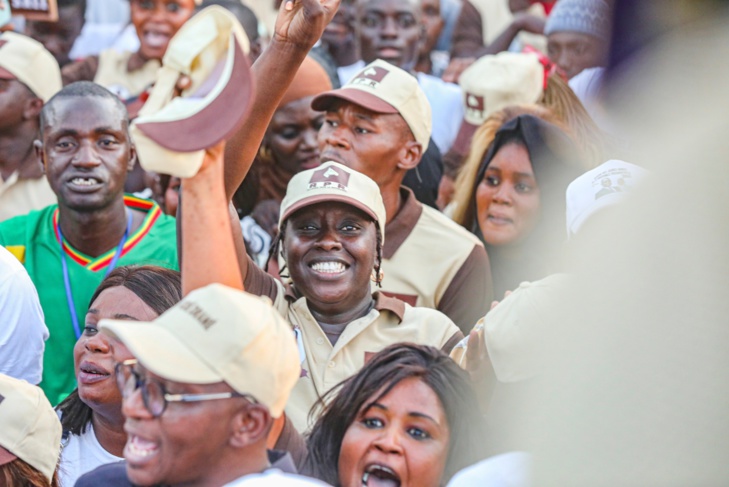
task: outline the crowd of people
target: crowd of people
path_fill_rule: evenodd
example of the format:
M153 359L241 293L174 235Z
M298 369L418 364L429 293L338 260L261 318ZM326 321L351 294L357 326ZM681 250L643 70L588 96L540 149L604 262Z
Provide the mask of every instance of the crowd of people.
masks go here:
M107 3L112 23L97 23L92 13L104 8L91 0L59 0L57 21L13 18L0 35L0 485L46 487L194 485L199 486L531 486L536 460L523 432L540 417L523 393L550 371L577 315L583 330L591 328L568 298L589 288L580 274L596 238L604 238L614 220L656 176L636 161L610 113L608 66L622 3L605 0L133 0Z

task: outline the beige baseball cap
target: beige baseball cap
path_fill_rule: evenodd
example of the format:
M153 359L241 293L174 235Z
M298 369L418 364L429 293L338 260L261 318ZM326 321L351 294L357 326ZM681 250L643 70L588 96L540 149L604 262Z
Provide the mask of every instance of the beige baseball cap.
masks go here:
M62 428L57 415L41 389L24 381L0 374L0 466L19 458L43 474L51 482L60 454Z
M27 36L11 32L4 32L0 37L0 79L15 79L27 86L36 96L46 102L56 93L61 90L62 86L60 69L57 62L50 52L45 49L42 44Z
M102 320L99 327L102 331L120 340L146 369L167 380L192 384L210 384L224 382L239 393L251 395L259 402L267 406L274 417L280 416L301 371L297 345L292 328L272 306L267 298L259 297L219 284L212 284L192 292L176 305L150 323L113 320Z
M432 118L430 105L416 78L407 72L385 61L378 59L366 66L342 88L324 93L316 97L312 102L312 109L325 112L336 100L345 100L377 113L391 114L398 113L402 116L411 130L416 141L422 144L423 152L427 149L432 131Z
M203 162L206 149L230 137L243 122L252 106L254 83L248 60L249 42L244 30L234 15L222 6L213 5L202 10L185 23L170 41L148 98L129 129L135 143L140 163L145 170L182 177L190 177L196 174ZM175 96L177 83L181 75L189 76L192 85L179 96Z
M335 162L327 162L318 167L298 173L289 182L286 194L282 202L280 211L279 228L281 228L288 217L301 208L323 202L342 202L353 206L363 211L374 219L379 228L384 244L386 216L385 209L379 186L367 176L354 170Z
M481 126L491 114L508 106L535 103L541 99L544 89L544 69L537 55L532 53L519 53L504 52L494 55L486 55L479 59L463 72L459 79L459 83L462 89L465 112L464 120L454 143L453 150L462 155L466 155L470 147L470 141L477 128Z

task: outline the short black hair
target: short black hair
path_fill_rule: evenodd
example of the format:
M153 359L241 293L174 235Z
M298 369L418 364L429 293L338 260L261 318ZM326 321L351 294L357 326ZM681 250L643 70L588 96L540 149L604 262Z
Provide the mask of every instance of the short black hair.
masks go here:
M82 9L85 14L87 6L87 0L58 0L57 3L58 9L62 8L71 7L77 6Z
M99 84L87 81L79 81L66 86L54 95L43 107L40 114L40 129L42 134L53 111L53 106L57 100L76 97L81 98L88 98L93 97L112 100L122 117L124 117L125 126L128 127L129 123L129 116L125 105L117 96Z

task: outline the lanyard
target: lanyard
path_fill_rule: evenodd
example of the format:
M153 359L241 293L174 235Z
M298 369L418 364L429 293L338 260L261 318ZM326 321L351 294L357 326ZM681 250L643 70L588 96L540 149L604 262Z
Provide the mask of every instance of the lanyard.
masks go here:
M62 236L60 221L58 221L56 227L56 231L60 247L61 260L67 303L70 313L75 334L77 340L81 337L81 332L72 292L67 262L66 257L66 253L63 247L63 234ZM126 229L111 261L106 272L105 277L114 269L121 255L122 251L130 232L132 224L132 213L127 211L128 216Z

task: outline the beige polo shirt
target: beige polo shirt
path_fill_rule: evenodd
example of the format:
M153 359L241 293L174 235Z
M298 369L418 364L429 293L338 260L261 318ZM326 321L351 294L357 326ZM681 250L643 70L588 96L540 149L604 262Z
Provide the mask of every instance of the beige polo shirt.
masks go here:
M136 58L137 63L130 63L130 58L139 56L134 53L128 52L119 52L111 49L100 52L96 74L93 80L124 99L130 98L138 95L155 82L157 73L161 65L160 60L149 60L143 63ZM140 64L134 68L130 70L130 64Z
M57 199L55 194L51 188L46 177L42 176L38 178L20 178L17 170L7 180L3 180L0 176L0 222L13 217L26 214L33 210L39 210L49 205L57 203Z
M249 269L245 284L246 291L254 294L270 296L276 308L291 324L297 339L302 369L300 378L293 390L286 408L286 413L300 433L306 431L314 424L308 420L309 410L328 390L356 373L372 355L395 343L409 342L436 347L448 353L452 347L462 339L463 335L453 322L440 312L425 308L415 308L399 300L375 293L375 304L368 314L348 324L333 346L330 341L309 310L305 298L296 296L294 288L285 288L283 284L259 269L249 259Z
M384 275L382 290L385 294L399 298L411 305L436 309L447 315L466 335L477 321L486 314L493 297L489 260L483 245L475 236L439 212L418 202L408 188L401 188L403 203L397 214L386 226L382 268Z

